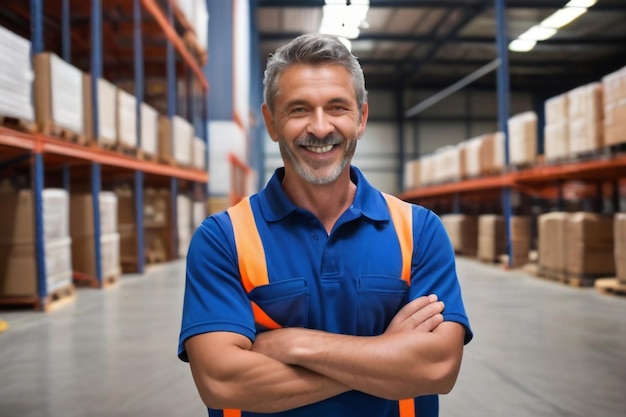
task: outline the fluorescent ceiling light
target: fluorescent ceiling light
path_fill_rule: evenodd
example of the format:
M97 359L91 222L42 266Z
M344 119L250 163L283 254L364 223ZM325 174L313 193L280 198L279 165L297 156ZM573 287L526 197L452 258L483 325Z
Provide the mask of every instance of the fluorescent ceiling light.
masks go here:
M525 32L519 36L519 39L540 41L545 40L553 36L557 31L557 29L550 27L545 27L536 25L532 27Z
M330 34L349 39L356 39L360 33L360 27L365 20L369 9L369 0L352 0L349 7L345 0L326 0L326 4L323 8L323 15L319 31L321 33Z
M558 10L548 17L541 22L541 26L545 27L549 27L558 29L570 23L577 18L586 12L588 10L586 8L576 7L566 7Z
M570 0L566 5L565 7L577 7L588 8L594 5L597 1L598 0Z
M517 39L512 41L509 45L509 50L516 52L527 52L533 49L537 42L535 40Z

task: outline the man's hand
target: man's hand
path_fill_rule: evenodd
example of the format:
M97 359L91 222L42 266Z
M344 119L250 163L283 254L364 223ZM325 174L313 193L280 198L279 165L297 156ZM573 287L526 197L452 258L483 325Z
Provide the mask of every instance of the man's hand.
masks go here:
M432 295L419 297L405 305L396 315L392 320L384 333L390 334L398 332L415 330L425 332L430 332L443 322L443 317L441 313L444 308L444 303L439 301L434 293Z

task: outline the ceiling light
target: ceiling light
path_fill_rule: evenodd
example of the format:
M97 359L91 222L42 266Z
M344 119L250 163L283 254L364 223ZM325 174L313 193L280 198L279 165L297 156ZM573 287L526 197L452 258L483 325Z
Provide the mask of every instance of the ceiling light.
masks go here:
M565 7L577 7L588 8L594 5L597 1L598 0L570 0L566 5Z
M525 32L519 36L519 39L540 41L545 40L553 36L557 31L557 29L550 27L545 27L536 25L532 27Z
M527 52L533 49L537 42L534 40L521 39L517 39L512 41L509 45L509 50L516 52Z
M541 27L549 27L558 29L568 24L586 12L587 10L586 8L578 7L566 7L558 10L548 17L541 22Z

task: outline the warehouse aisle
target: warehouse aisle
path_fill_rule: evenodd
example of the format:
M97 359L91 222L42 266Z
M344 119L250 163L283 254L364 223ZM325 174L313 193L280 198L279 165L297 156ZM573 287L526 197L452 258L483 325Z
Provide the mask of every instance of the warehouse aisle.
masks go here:
M77 300L49 314L25 312L1 314L9 324L9 330L0 334L0 414L4 417L37 417L45 415L70 417L205 416L206 412L198 397L187 366L175 358L183 284L184 261L150 268L145 276L126 275L120 284L106 291L79 289ZM615 417L626 415L626 402L622 399L626 380L626 298L599 295L595 290L572 288L515 272L505 272L496 267L461 258L458 263L468 311L476 337L466 349L461 375L453 392L441 400L441 417L496 416L519 417L552 416L585 417L592 416Z

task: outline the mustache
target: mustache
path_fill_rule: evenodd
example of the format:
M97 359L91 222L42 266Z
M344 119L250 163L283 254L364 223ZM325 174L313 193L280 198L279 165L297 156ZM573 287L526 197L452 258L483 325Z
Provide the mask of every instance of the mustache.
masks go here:
M319 138L312 134L302 136L298 138L293 143L298 146L322 146L335 145L339 144L343 141L343 137L337 132L334 132L322 138Z

